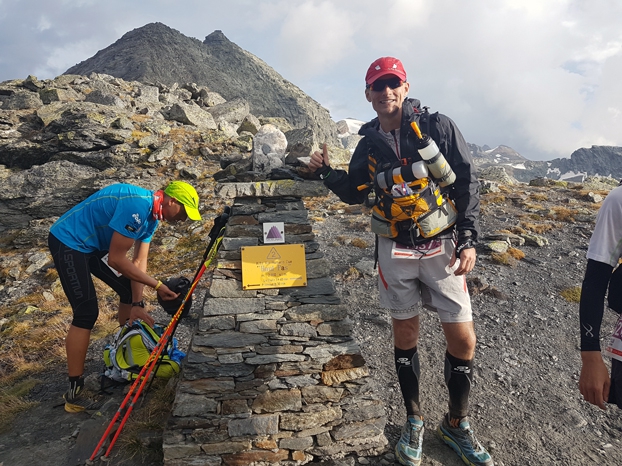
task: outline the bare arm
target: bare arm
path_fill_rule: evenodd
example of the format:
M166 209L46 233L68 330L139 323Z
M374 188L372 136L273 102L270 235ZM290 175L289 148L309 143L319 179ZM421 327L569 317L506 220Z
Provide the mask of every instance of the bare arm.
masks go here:
M146 273L150 243L144 243L139 241L135 241L134 244L133 257L132 262L141 272ZM132 285L132 290L133 302L142 301L144 284L137 281L132 280L131 287Z
M136 240L134 243L132 263L142 272L146 274L149 247L149 243L144 243ZM155 323L154 319L150 316L145 308L140 306L132 306L130 310L129 321L133 322L138 319L142 320L152 327ZM143 300L143 296L144 284L137 281L131 280L132 296L132 302L139 302Z
M138 257L138 263L145 262L142 266L144 270L128 259L127 253L134 243L133 239L124 236L114 231L112 238L109 251L109 265L131 280L132 280L132 290L134 299L138 296L142 297L142 287L138 290L139 284L146 285L154 288L158 285L158 280L150 276L145 272L147 264L146 256L140 260L142 254L148 254L148 243L140 243L147 244L146 250L141 246L135 254L135 261ZM163 284L158 288L157 293L165 300L171 300L177 298L178 294L170 290L167 286Z

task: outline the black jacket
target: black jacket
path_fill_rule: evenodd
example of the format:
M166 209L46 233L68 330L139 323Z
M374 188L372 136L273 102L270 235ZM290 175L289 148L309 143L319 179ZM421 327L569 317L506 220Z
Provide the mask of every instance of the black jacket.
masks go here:
M474 242L479 237L479 185L473 160L465 140L454 122L446 116L438 113L422 113L419 99L405 99L403 106L402 122L400 130L400 153L402 158L409 157L414 162L421 160L416 144L417 138L410 125L410 121L416 121L422 131L433 139L456 175L456 182L444 189L456 205L458 216L455 228L459 231L469 231ZM359 204L364 202L370 189L358 191L357 187L369 182L368 157L369 151L374 151L377 159L391 164L397 161L393 150L378 132L379 124L378 117L361 127L359 133L363 138L356 147L350 162L348 171L337 170L324 180L325 185L344 202L350 204ZM409 244L409 234L403 231L395 240L400 243ZM445 236L447 231L440 234Z

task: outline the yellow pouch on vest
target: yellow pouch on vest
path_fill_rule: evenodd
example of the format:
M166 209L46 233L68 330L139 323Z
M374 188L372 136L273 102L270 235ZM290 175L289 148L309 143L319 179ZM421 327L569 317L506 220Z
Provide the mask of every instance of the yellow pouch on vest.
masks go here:
M371 230L377 235L389 238L394 238L398 236L398 228L397 223L411 220L416 227L416 237L430 238L438 234L454 225L457 218L457 211L454 204L448 197L441 194L439 188L429 182L426 177L407 184L411 193L403 196L396 196L384 190L380 193L378 203L372 208Z

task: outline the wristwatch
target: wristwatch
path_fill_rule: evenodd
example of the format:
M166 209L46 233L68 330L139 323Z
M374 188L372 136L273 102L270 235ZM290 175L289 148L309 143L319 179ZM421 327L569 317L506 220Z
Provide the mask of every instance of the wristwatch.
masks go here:
M140 300L142 301L134 302L132 303L132 307L140 307L144 308L145 306L144 300Z

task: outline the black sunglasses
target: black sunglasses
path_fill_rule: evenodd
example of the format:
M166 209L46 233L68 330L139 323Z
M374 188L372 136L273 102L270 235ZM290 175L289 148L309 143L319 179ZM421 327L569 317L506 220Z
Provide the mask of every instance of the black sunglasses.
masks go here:
M375 81L370 85L367 86L374 91L378 92L383 91L387 86L391 89L395 89L399 87L403 84L402 80L396 77L392 78L386 79L379 79Z

